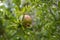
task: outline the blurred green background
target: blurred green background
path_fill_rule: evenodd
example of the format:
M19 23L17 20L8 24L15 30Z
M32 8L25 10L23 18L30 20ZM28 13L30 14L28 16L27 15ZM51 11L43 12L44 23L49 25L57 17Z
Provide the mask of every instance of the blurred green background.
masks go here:
M0 40L60 40L60 0L0 0ZM32 18L32 23L30 28L26 28L22 25L21 24L22 22L20 16L25 14L25 13L29 14Z

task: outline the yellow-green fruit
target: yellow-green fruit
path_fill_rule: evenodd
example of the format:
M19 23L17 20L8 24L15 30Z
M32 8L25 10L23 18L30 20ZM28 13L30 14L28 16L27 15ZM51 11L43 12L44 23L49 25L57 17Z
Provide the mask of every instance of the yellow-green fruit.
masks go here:
M24 15L23 24L25 26L30 26L32 22L32 19L30 15Z

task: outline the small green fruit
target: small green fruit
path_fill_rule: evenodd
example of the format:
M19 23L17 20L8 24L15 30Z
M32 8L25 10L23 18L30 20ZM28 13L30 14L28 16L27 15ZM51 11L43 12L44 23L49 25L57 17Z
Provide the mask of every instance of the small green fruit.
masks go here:
M24 15L23 21L23 25L26 26L30 26L32 22L32 19L30 15Z

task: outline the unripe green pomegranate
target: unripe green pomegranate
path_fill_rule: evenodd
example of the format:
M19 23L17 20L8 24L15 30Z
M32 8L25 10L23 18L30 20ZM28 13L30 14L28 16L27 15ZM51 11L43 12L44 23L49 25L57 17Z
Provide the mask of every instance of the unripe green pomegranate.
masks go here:
M32 21L32 19L30 15L24 15L23 20L23 26L27 26L26 27L31 25Z

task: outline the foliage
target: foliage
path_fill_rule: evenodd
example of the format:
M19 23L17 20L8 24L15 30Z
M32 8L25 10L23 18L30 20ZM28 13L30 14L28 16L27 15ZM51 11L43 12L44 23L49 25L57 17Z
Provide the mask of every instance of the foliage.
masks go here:
M0 40L60 40L60 1L58 0L0 0ZM22 25L20 24L22 24L22 20L21 20L20 16L25 14L25 13L30 15L32 18L32 23L30 28L26 28Z

